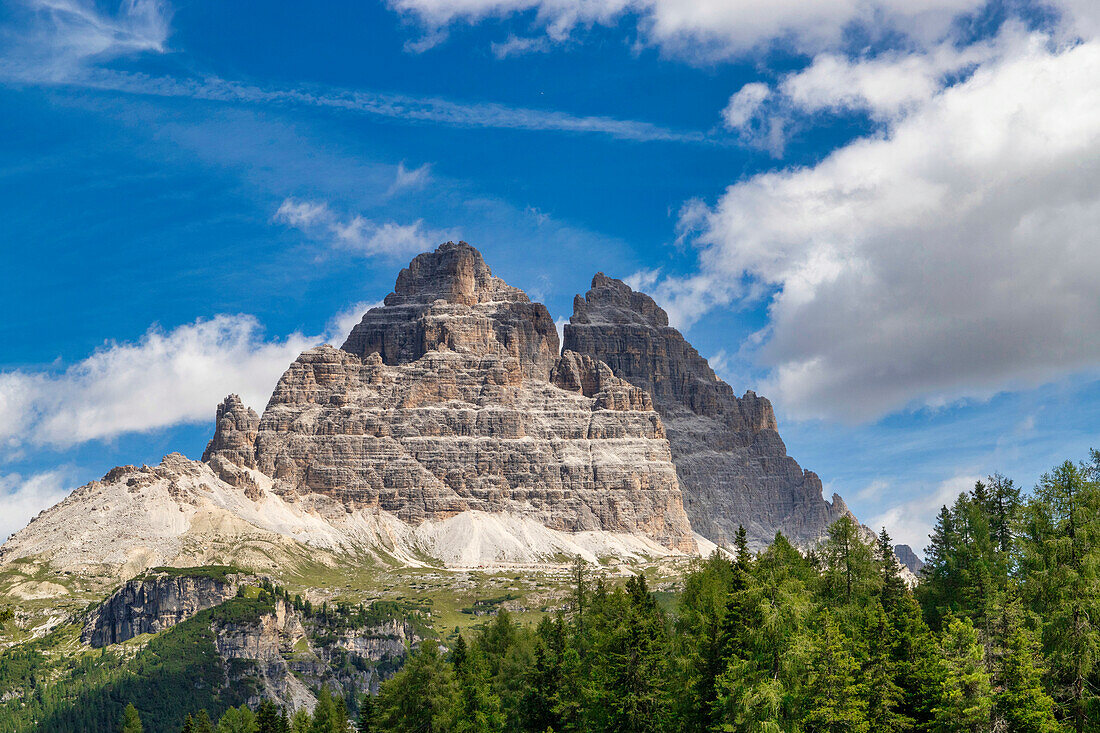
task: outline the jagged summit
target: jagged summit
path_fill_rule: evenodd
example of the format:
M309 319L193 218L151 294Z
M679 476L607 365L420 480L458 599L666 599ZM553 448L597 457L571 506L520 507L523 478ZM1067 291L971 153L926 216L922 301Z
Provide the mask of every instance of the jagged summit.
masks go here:
M745 526L754 545L768 545L777 530L803 545L814 541L831 521L849 512L842 500L824 501L820 479L787 456L771 403L749 390L739 399L728 384L718 378L707 362L668 321L667 315L650 296L635 291L622 281L597 272L588 293L574 298L574 314L564 328L564 348L589 355L609 365L614 374L648 391L665 425L689 518L695 531L719 543L732 538L739 524Z
M398 276L394 291L386 296L383 306L369 310L355 327L341 348L362 358L376 352L386 365L408 364L441 347L459 353L476 356L499 355L511 359L505 365L515 378L547 379L559 353L559 341L553 321L544 304L531 302L524 292L493 276L478 250L464 242L447 242L432 252L419 255Z

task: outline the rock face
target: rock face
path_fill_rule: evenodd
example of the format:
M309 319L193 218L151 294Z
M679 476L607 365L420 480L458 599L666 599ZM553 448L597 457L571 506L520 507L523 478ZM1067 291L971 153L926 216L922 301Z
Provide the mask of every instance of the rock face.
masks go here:
M414 525L471 511L502 512L528 517L551 529L570 532L598 530L641 534L677 551L696 549L661 420L644 391L615 377L607 366L573 353L558 359L558 337L547 309L492 275L477 250L464 243L446 243L434 252L420 255L401 273L384 306L368 310L340 350L326 345L304 352L283 375L258 423L251 455L246 451L254 422L229 398L219 410L218 430L205 457L211 463L252 465L275 481L275 491L286 497L320 495L335 498L350 510L376 507Z
M624 283L598 272L587 295L574 298L574 312L564 331L565 348L607 364L615 375L647 391L661 415L676 467L686 510L695 531L720 544L732 540L739 524L745 527L753 546L768 545L778 530L797 543L808 544L817 539L830 522L850 512L836 494L830 504L821 497L822 485L816 474L802 469L786 452L770 401L749 391L738 399L730 386L717 377L704 358L668 322L667 314L648 296L634 291Z
M894 552L900 563L907 568L915 576L920 576L924 563L915 553L909 545L903 544L894 545Z
M194 575L175 573L162 573L149 577L137 578L127 582L91 613L81 635L82 642L93 647L101 647L122 642L144 633L159 633L193 616L200 611L220 604L234 596L239 586L239 576L230 573L223 578L212 577L208 574Z
M421 640L407 621L392 619L368 627L336 630L302 617L280 599L275 602L274 611L249 621L228 623L215 620L213 626L216 651L229 672L229 684L239 689L251 689L253 693L246 702L255 708L264 698L292 710L313 708L316 702L312 690L323 687L377 691L380 682L400 668L409 649Z

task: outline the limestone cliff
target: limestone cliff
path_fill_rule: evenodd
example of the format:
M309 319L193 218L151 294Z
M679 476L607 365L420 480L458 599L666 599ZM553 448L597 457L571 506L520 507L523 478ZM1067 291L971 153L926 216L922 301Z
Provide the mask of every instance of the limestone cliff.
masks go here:
M695 549L661 420L645 393L615 377L605 365L568 354L559 360L557 334L547 309L493 275L477 250L464 243L448 243L415 258L380 307L369 310L340 349L321 345L302 354L281 378L255 430L253 453L242 458L242 444L252 437L252 423L227 401L219 411L218 430L205 457L226 478L226 464L255 465L285 498L324 494L352 510L376 507L412 524L442 520L469 511L520 515L559 532L605 531L641 534L677 551Z
M814 542L831 521L850 512L836 494L831 503L822 498L822 485L816 474L802 469L786 452L770 402L749 390L739 399L730 386L717 377L704 358L668 322L667 314L647 295L634 291L622 282L598 272L587 295L574 298L574 312L564 331L565 348L607 363L614 374L647 391L663 421L677 471L687 513L695 531L720 544L731 540L739 524L745 527L754 546L767 545L779 530L800 545Z
M101 647L122 642L144 633L159 633L193 616L200 611L220 604L236 595L240 577L235 574L190 573L175 571L156 573L130 580L90 612L81 635L82 642L93 647Z

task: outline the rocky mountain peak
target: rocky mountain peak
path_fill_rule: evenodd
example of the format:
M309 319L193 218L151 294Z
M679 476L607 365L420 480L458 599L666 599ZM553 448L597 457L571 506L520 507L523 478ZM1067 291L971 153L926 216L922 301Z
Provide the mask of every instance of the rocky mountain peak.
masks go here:
M667 313L648 295L635 291L622 281L598 272L592 279L591 288L585 296L577 295L574 299L574 312L571 322L587 324L595 322L622 324L638 323L658 328L663 328L669 325Z
M383 306L369 310L355 327L341 348L362 358L376 352L386 365L412 364L430 351L446 350L471 357L500 356L507 360L503 365L513 379L535 378L546 379L559 354L559 341L553 321L544 304L531 302L524 292L493 276L478 250L464 242L447 242L432 252L418 255L398 276L394 291L385 298Z
M832 520L850 513L840 496L828 502L821 497L822 485L815 473L804 470L787 454L770 401L748 390L739 399L728 384L719 379L708 363L677 329L669 326L667 315L650 296L636 292L622 281L597 272L588 293L574 298L574 314L564 328L564 348L606 363L615 375L647 391L661 417L669 440L687 512L695 531L719 543L733 537L739 525L744 525L754 546L766 546L779 530L797 543L811 544Z
M495 300L528 300L527 296L519 289L508 285L501 279L494 276L478 250L464 241L443 243L435 251L419 254L399 273L394 290L385 300L387 307L411 303L430 303L438 299L468 305Z

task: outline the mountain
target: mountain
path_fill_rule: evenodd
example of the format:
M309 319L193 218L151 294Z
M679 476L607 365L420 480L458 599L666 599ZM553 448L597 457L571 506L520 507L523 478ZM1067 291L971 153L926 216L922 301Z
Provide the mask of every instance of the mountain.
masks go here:
M586 295L574 297L574 314L564 328L564 348L607 363L614 374L649 392L665 426L684 499L684 507L695 531L720 544L731 541L739 525L744 526L753 547L767 546L779 531L797 544L808 545L817 540L829 524L842 516L853 516L836 493L830 502L823 499L821 480L787 455L770 401L749 390L739 399L728 384L718 378L707 362L669 322L667 314L649 296L634 291L621 281L597 272Z
M171 453L156 467L119 466L41 514L0 548L0 567L31 561L84 578L126 579L150 567L230 563L263 570L305 560L336 565L352 557L407 566L533 563L573 556L630 560L693 554L729 540L740 523L759 547L780 530L802 545L816 540L830 521L848 512L841 499L822 500L820 480L786 455L770 403L749 391L739 399L673 327L651 298L599 273L586 297L578 296L562 350L548 309L493 275L477 250L460 241L417 256L398 276L393 292L363 316L340 349L326 344L303 352L283 374L261 415L230 394L217 408L214 434L199 462Z
M200 462L173 453L155 467L124 466L81 488L31 522L0 548L0 563L31 559L92 577L101 571L123 580L151 566L231 562L264 569L303 557L336 563L351 553L408 565L442 563L461 566L537 561L566 556L640 558L697 552L661 419L647 394L589 356L560 352L557 333L547 309L493 275L476 249L464 243L448 243L411 261L382 305L367 312L340 349L325 345L305 351L283 374L261 416L230 394L217 409L214 434Z

